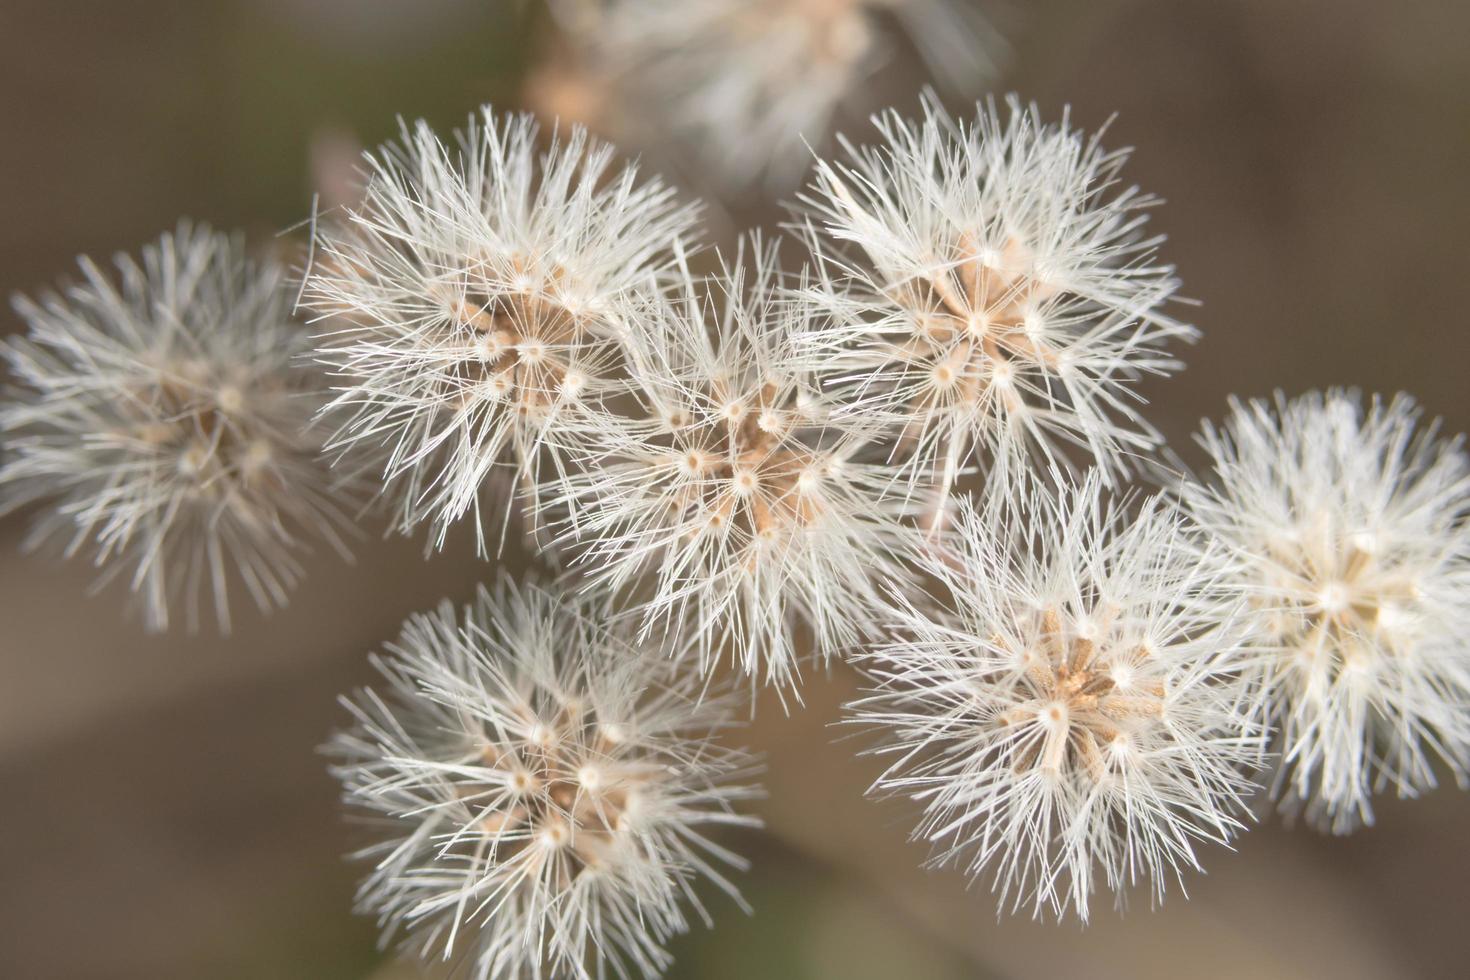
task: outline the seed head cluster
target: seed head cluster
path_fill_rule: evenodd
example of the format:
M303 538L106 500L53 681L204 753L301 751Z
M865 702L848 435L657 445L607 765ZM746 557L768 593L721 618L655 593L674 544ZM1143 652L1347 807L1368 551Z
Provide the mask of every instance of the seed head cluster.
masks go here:
M530 118L483 109L447 142L421 121L366 157L362 199L315 222L298 298L318 335L294 327L280 267L248 259L239 240L185 223L107 273L83 258L81 281L15 304L30 332L0 347L14 385L1 408L0 513L43 501L36 532L128 579L154 629L182 610L191 627L205 592L223 628L236 584L263 606L284 604L312 536L338 545L363 483L404 533L426 526L432 547L466 523L486 556L514 518L525 521L562 576L549 588L511 582L409 619L376 663L383 684L343 700L353 722L327 746L347 802L373 829L357 905L414 954L457 961L474 980L657 976L710 886L741 901L726 872L745 863L716 838L729 825L751 825L752 757L722 743L741 702L720 672L796 695L805 664L850 655L869 687L847 710L888 764L871 792L911 799L932 863L990 881L1003 911L1087 920L1101 893L1146 887L1152 901L1240 831L1258 771L1273 764L1281 807L1340 834L1371 820L1374 793L1419 794L1445 769L1464 785L1470 777L1470 462L1404 395L1387 402L1341 391L1241 404L1200 438L1215 472L1145 499L1114 487L1166 453L1135 385L1180 367L1171 348L1196 336L1175 314L1180 284L1146 221L1155 199L1122 181L1127 154L1013 99L958 120L927 96L919 119L876 116L877 140L821 159L792 213L793 242L744 235L732 254L701 249L694 208L577 127L544 131ZM556 12L597 37L599 65L730 187L777 175L885 57L879 24L897 20L928 63L963 85L985 67L972 42L987 30L960 0L566 0Z

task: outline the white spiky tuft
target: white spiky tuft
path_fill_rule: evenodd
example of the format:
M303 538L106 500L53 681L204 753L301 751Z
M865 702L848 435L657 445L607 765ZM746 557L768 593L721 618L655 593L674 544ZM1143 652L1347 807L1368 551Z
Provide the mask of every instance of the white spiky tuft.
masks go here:
M189 628L197 628L201 593L210 597L219 628L228 631L230 581L241 581L262 609L283 605L302 572L298 559L306 541L321 536L345 552L340 534L350 523L307 422L326 395L321 375L300 362L307 334L290 321L282 268L246 259L242 240L183 222L135 257L118 255L114 278L84 256L81 281L33 300L19 296L14 304L30 331L3 346L14 384L0 413L7 453L0 469L0 512L47 499L31 541L62 541L67 554L87 551L106 579L126 576L151 629L163 630L181 605Z
M357 723L328 744L351 806L378 817L384 839L358 855L374 863L358 894L360 910L378 915L386 941L401 932L405 947L423 957L458 958L474 980L657 975L668 965L667 939L687 929L686 907L710 921L693 888L701 878L740 900L718 866L744 867L744 861L705 836L711 827L757 822L735 813L734 804L755 794L740 781L752 773L750 756L718 745L714 736L730 724L730 703L709 695L698 678L603 627L586 603L504 580L493 593L484 588L459 620L451 603L410 619L387 657L374 661L389 685L384 696L367 689L346 703Z
M1236 549L1260 609L1262 644L1268 655L1258 672L1260 717L1278 728L1280 764L1274 789L1288 812L1303 811L1313 825L1343 834L1372 819L1371 795L1389 788L1410 797L1435 784L1434 763L1439 758L1463 785L1470 770L1470 505L1470 466L1461 439L1438 440L1437 425L1419 426L1420 411L1406 395L1364 404L1357 392L1331 391L1275 401L1234 402L1224 427L1206 426L1201 440L1215 468L1211 486L1192 486L1185 496L1198 519Z
M372 156L363 205L321 222L316 233L316 258L305 279L304 302L328 325L317 355L340 375L340 390L327 411L340 422L329 448L359 458L381 455L384 480L403 531L428 521L440 547L449 526L472 511L482 551L487 534L513 507L510 499L490 500L488 516L480 512L488 480L507 471L523 493L535 487L542 466L561 467L565 446L577 443L578 429L622 370L618 337L624 328L617 311L629 292L662 267L692 226L695 214L656 179L639 181L633 166L615 167L612 147L595 142L578 126L538 148L539 129L530 116L497 116L488 105L448 147L422 122L403 129L401 139Z
M1157 497L1144 503L1135 517L1102 502L1096 475L1078 487L983 511L963 504L956 550L932 552L927 566L949 598L934 606L896 595L890 621L892 638L859 661L877 686L851 708L853 720L884 735L878 753L896 757L872 792L913 797L925 807L915 835L931 844L933 865L958 865L974 878L990 869L1003 911L1029 905L1036 916L1073 912L1086 921L1094 894L1105 886L1122 902L1124 888L1145 881L1157 903L1169 879L1199 866L1195 848L1203 841L1226 842L1240 829L1250 763L1260 756L1260 738L1237 709L1243 592L1231 584L1223 551L1200 536Z
M1169 374L1180 365L1164 350L1170 341L1192 339L1195 332L1164 310L1178 286L1173 270L1155 257L1160 238L1145 235L1145 212L1156 201L1118 182L1127 151L1109 151L1063 122L1044 125L1037 109L1010 99L1008 120L992 104L979 106L974 122L955 121L931 99L917 124L890 112L877 119L882 145L858 148L845 141L846 163L820 162L816 179L804 196L808 237L817 256L820 283L807 296L827 316L797 341L809 363L836 371L847 412L902 425L913 481L929 480L936 466L946 484L970 460L989 462L994 480L1003 484L1028 462L1040 461L1039 472L1067 464L1067 447L1078 446L1109 476L1130 471L1130 456L1154 452L1162 438L1143 418L1133 382L1148 374Z
M640 609L646 630L666 624L677 637L691 637L705 670L727 653L748 673L784 687L796 679L799 628L808 627L822 656L857 642L867 631L877 600L875 579L900 577L906 503L892 488L892 468L873 458L868 435L853 424L833 425L811 384L791 366L786 340L806 323L804 307L785 301L777 260L778 243L763 244L757 237L708 284L687 277L683 295L655 299L637 318L641 331L631 342L632 380L643 416L606 425L594 444L592 464L563 481L560 500L572 510L565 537L582 545L579 559L594 580L623 589L651 575L654 589Z

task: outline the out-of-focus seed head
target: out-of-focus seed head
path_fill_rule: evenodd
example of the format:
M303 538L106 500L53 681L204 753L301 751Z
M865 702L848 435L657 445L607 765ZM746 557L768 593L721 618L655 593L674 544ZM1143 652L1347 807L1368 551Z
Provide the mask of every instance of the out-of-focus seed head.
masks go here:
M1223 427L1206 426L1202 438L1216 471L1210 484L1187 487L1186 500L1199 519L1236 550L1257 606L1263 660L1257 672L1259 717L1278 729L1279 768L1274 789L1288 812L1304 811L1311 824L1342 834L1372 820L1371 795L1388 788L1410 797L1435 784L1434 763L1439 758L1463 784L1470 769L1470 502L1470 465L1460 440L1437 439L1436 425L1419 426L1420 411L1407 396L1364 404L1356 392L1331 391L1289 400L1235 402Z
M241 240L185 223L142 250L141 257L117 256L115 276L82 258L82 280L54 292L14 301L30 332L4 345L13 385L0 412L7 453L0 467L0 510L47 499L32 540L57 540L70 553L87 552L106 578L126 577L152 629L165 629L181 605L189 628L197 627L200 593L209 595L221 629L229 628L228 595L231 579L243 584L261 608L283 605L301 573L298 556L307 541L320 536L344 551L340 535L349 525L342 488L334 485L308 422L325 398L325 380L300 358L308 345L305 331L290 321L282 268L247 258Z

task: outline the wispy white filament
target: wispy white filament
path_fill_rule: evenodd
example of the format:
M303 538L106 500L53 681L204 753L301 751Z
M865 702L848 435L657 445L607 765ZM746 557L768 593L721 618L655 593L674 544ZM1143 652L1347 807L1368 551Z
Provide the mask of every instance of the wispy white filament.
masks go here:
M1250 791L1246 768L1260 753L1259 739L1237 710L1243 591L1232 585L1225 556L1156 498L1145 503L1135 518L1100 501L1095 477L1077 488L983 511L963 506L957 550L932 554L927 564L948 597L936 605L895 595L890 639L860 661L876 685L871 695L851 706L855 720L885 736L878 751L894 759L872 791L910 796L924 805L915 836L932 843L934 865L958 865L973 877L989 871L1002 906L1061 917L1069 908L1085 921L1098 889L1118 892L1142 880L1161 901L1167 879L1199 866L1195 851L1201 841L1225 842L1241 828L1242 798Z
M694 212L655 179L639 182L633 167L615 167L612 147L591 141L580 127L539 147L539 129L529 116L499 117L487 106L448 147L421 121L371 159L363 205L324 220L318 226L315 261L306 278L304 300L327 330L317 355L338 374L339 391L328 410L339 426L329 446L349 457L381 459L382 473L403 530L428 521L440 546L450 525L472 511L483 548L486 528L480 510L488 480L500 473L523 492L534 487L543 464L558 470L588 411L621 372L619 307L632 289L665 265L692 223ZM511 506L509 499L490 500L492 526Z
M106 578L126 576L152 629L165 629L180 605L192 630L197 624L200 593L210 596L219 627L229 629L228 584L236 578L262 608L283 605L301 573L298 557L306 541L321 535L343 550L339 533L347 524L339 488L333 488L318 440L304 430L326 395L319 373L300 361L307 335L290 321L282 268L246 259L241 240L183 223L141 251L141 259L119 255L114 276L82 257L82 280L33 300L22 296L14 303L30 331L3 346L14 385L0 411L7 449L0 470L0 511L47 499L32 539L64 542L67 553L87 552Z
M367 689L346 703L357 722L329 744L350 805L378 817L382 841L360 853L374 864L358 893L359 907L380 917L386 940L401 932L405 947L424 957L458 958L474 980L659 975L669 962L665 942L687 928L686 908L710 921L693 888L701 878L740 900L719 866L744 867L744 861L705 836L712 826L755 823L733 809L754 792L739 781L751 774L750 756L719 746L714 736L729 724L730 704L706 693L698 677L606 630L593 607L531 587L517 588L505 581L492 593L484 589L460 619L447 601L435 612L413 617L377 666L388 684L383 694Z
M974 122L955 121L931 101L917 124L890 112L879 118L880 146L847 148L845 162L822 162L803 201L820 280L808 299L828 316L797 340L811 365L838 372L847 412L902 425L914 480L927 479L936 465L946 482L971 458L990 462L999 482L1032 459L1045 471L1066 461L1065 447L1078 446L1108 475L1129 471L1131 456L1156 450L1162 439L1143 418L1133 382L1145 375L1171 373L1179 363L1164 350L1171 341L1192 339L1194 331L1165 310L1179 283L1155 254L1160 238L1145 233L1145 211L1155 200L1119 183L1127 151L1109 151L1069 126L1043 124L1037 110L1012 99L1006 119L992 106L980 106Z
M1437 425L1419 426L1420 411L1407 396L1364 404L1357 392L1329 391L1290 400L1235 402L1221 428L1206 425L1202 439L1216 471L1209 486L1192 486L1186 497L1201 521L1236 549L1257 599L1265 658L1258 671L1260 718L1279 729L1277 745L1281 758L1275 789L1287 811L1303 810L1312 824L1343 834L1372 819L1371 794L1389 788L1410 797L1435 784L1434 763L1439 758L1463 785L1470 770L1470 467L1461 439L1437 439Z
M641 609L646 629L669 623L675 635L692 637L704 668L718 655L729 654L745 671L784 686L795 680L799 627L808 627L823 656L857 641L870 625L879 577L901 577L903 494L892 489L893 471L856 423L833 424L812 385L792 364L787 340L805 326L805 309L782 295L776 247L754 242L708 284L687 278L682 296L653 299L638 315L630 344L636 415L609 421L595 436L587 464L563 482L562 500L572 508L566 536L583 544L580 560L594 579L622 588L650 575L653 592Z

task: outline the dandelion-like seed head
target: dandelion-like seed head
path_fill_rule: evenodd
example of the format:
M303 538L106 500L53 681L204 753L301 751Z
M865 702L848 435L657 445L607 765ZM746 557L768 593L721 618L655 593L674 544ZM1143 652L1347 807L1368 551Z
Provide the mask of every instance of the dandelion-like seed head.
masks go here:
M290 322L281 267L247 260L241 240L183 223L142 250L141 259L119 255L114 276L81 258L82 280L58 292L14 301L30 332L3 348L15 384L0 414L8 451L0 472L0 510L42 500L55 501L40 516L32 541L60 540L69 552L88 551L106 578L126 576L152 630L168 627L171 607L183 606L190 629L197 625L200 593L210 594L219 626L229 628L228 592L231 578L242 582L261 608L284 604L301 571L297 556L305 540L321 535L343 550L339 532L349 524L307 422L326 395L320 374L300 363L306 334Z
M1001 43L975 5L959 0L618 0L600 18L563 18L571 32L638 105L656 107L663 137L671 130L698 158L704 175L714 174L730 189L743 189L763 177L783 183L796 178L809 161L807 147L824 142L833 116L885 59L891 46L884 34L891 23L910 39L925 62L951 87L970 95L994 72Z
M425 957L463 955L474 978L658 975L669 962L664 943L687 927L686 906L709 920L692 887L702 877L739 900L717 865L744 866L743 861L705 836L715 825L755 823L733 809L754 790L740 783L752 770L750 757L714 741L730 722L731 706L661 656L644 655L626 636L605 630L586 603L505 582L493 593L484 589L460 619L450 604L411 619L378 667L388 682L387 697L366 690L347 703L357 723L330 743L350 805L380 817L386 839L361 853L375 865L359 891L359 907L380 917L386 939L402 931L405 945Z
M651 570L656 590L644 607L645 625L665 619L676 623L675 636L693 635L704 665L727 651L752 675L761 669L778 685L792 681L797 651L795 631L802 623L814 630L817 648L827 653L862 636L876 601L874 575L899 576L902 504L889 490L890 468L866 460L867 436L853 424L831 425L823 400L792 363L784 340L804 324L804 309L783 297L774 244L753 242L701 293L697 282L688 279L683 296L653 304L638 319L646 330L634 344L632 378L645 418L609 426L596 453L597 465L564 481L563 499L574 502L567 535L584 543L581 559L592 574L621 587Z
M957 122L931 101L917 124L890 113L878 119L883 145L848 149L846 163L823 162L803 201L821 280L808 298L828 315L798 341L809 363L832 365L850 413L883 417L902 428L914 483L929 479L937 465L946 484L973 456L988 459L1003 480L1028 456L1042 458L1046 470L1067 460L1061 447L1079 445L1106 473L1127 472L1127 456L1152 451L1162 440L1142 418L1131 383L1145 374L1168 374L1179 364L1163 350L1170 340L1192 338L1194 331L1163 310L1179 284L1154 255L1159 239L1144 236L1144 212L1154 200L1118 183L1127 152L1109 152L1068 125L1044 125L1037 110L1012 100L1007 121L991 106L982 106L974 123Z
M1084 921L1100 883L1116 893L1142 879L1161 901L1166 879L1198 864L1194 846L1203 840L1226 841L1241 827L1238 817L1249 784L1246 768L1259 752L1258 740L1235 706L1241 690L1234 661L1246 634L1237 628L1243 593L1229 585L1222 551L1204 542L1173 510L1151 499L1134 519L1100 501L1096 476L1055 500L1033 500L1017 505L962 506L955 551L933 553L927 565L950 598L934 610L898 596L891 619L892 638L862 660L876 688L853 706L854 720L885 735L878 752L898 757L873 786L876 793L906 795L923 802L924 814L915 835L934 846L932 864L961 866L973 877L991 868L1002 905L1061 916L1069 907Z
M1312 824L1343 834L1372 819L1371 794L1389 787L1408 797L1434 785L1433 759L1440 758L1462 782L1470 765L1470 657L1465 642L1470 626L1470 468L1460 441L1437 440L1435 426L1419 427L1419 409L1406 396L1364 404L1356 392L1332 391L1289 400L1234 402L1224 427L1206 426L1202 440L1216 470L1212 485L1190 487L1186 496L1198 518L1237 550L1258 605L1262 646L1268 655L1259 670L1261 718L1277 727L1281 761L1275 788L1288 812L1302 810Z
M625 329L618 312L629 291L662 268L692 225L694 213L656 179L639 182L632 167L614 169L612 147L592 141L580 127L538 149L538 128L529 116L498 117L487 106L449 148L422 121L371 159L364 204L321 223L304 293L305 305L331 322L317 355L341 375L341 389L328 410L341 422L329 446L345 454L382 455L385 479L394 489L401 529L430 522L440 545L450 524L474 509L484 545L479 509L488 479L509 470L527 491L547 457L556 463L622 369L618 339Z

